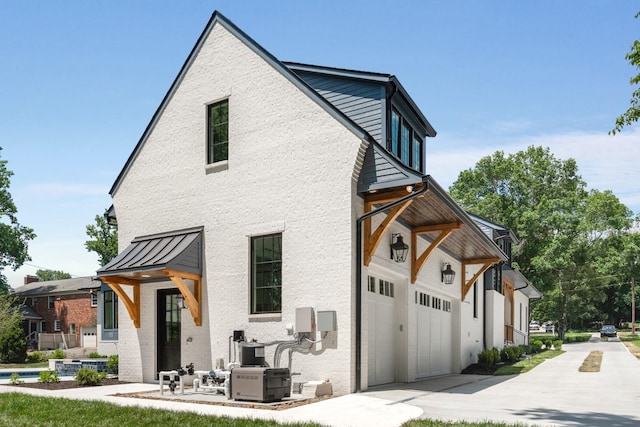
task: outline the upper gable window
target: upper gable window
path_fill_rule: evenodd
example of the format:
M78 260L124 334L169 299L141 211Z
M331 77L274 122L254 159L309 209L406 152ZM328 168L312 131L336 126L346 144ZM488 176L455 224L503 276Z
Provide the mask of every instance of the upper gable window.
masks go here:
M389 151L397 157L404 164L420 172L423 172L423 142L417 132L412 128L408 122L397 110L393 109L391 115L391 134Z
M229 104L227 99L207 106L208 111L207 116L208 125L207 148L207 164L211 164L228 160L228 134Z

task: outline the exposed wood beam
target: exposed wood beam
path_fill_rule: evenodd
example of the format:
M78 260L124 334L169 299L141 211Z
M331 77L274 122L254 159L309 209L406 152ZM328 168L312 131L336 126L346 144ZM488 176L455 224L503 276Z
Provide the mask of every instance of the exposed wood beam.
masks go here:
M483 273L494 264L499 262L501 260L498 258L490 258L486 259L482 259L468 260L462 262L461 287L461 301L465 300L467 294L472 286ZM482 263L482 266L472 277L468 282L466 279L466 265L477 265Z
M379 193L374 193L366 195L366 202L373 204L382 204L392 202L408 195L411 192L407 192L404 188L399 190L387 192ZM422 185L416 185L413 189L413 191L419 191L423 188L420 186L426 184L420 184ZM424 197L424 195L421 195L417 197Z
M371 261L372 257L380 243L385 233L397 218L413 201L412 198L390 210L386 217L372 234L371 218L364 219L364 226L363 235L364 242L363 255L363 262L365 266L368 266ZM369 212L372 206L371 202L367 201L365 204L365 212Z
M124 304L134 324L135 328L140 328L140 285L137 281L116 276L107 276L99 278L109 286ZM121 286L121 284L133 287L133 301Z
M202 326L202 318L201 314L202 310L202 299L201 276L199 275L174 270L164 269L163 271L178 288L187 304L196 326ZM192 292L184 281L184 279L194 280L194 292Z
M415 283L418 275L424 264L432 252L455 230L460 228L462 224L459 222L454 223L433 225L429 226L417 227L412 229L411 242L411 284ZM426 250L418 257L417 254L417 236L420 234L424 234L435 231L441 231L439 235L434 239Z

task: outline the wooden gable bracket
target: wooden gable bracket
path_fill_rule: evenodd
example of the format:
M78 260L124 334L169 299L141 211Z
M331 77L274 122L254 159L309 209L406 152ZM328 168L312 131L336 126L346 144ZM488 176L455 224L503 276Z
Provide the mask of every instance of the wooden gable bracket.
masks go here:
M134 324L135 328L140 328L140 284L138 281L115 276L105 276L99 278L109 286L124 304ZM133 290L133 301L129 296L120 285L132 286Z
M418 227L412 229L411 240L411 283L415 284L419 273L429 256L453 231L462 227L464 225L460 222L456 222L454 223L433 225ZM434 239L426 250L418 257L417 254L417 235L429 233L435 231L440 231L440 234Z
M368 266L371 261L372 257L386 232L397 218L413 201L412 198L390 210L385 218L372 235L371 217L364 220L363 233L364 244L363 251L363 262L365 266ZM365 213L371 211L374 202L369 200L365 201Z
M463 261L462 263L461 286L461 301L464 301L467 294L472 286L483 273L494 264L495 264L501 261L499 258L491 258L487 259L479 259ZM476 264L483 264L479 271L474 274L472 278L468 281L466 281L466 265L474 265Z
M187 305L194 320L195 326L202 326L202 295L201 276L197 274L183 272L174 270L164 269L163 271L165 275L167 275L180 291ZM184 279L189 279L194 281L194 292L192 292L184 281Z

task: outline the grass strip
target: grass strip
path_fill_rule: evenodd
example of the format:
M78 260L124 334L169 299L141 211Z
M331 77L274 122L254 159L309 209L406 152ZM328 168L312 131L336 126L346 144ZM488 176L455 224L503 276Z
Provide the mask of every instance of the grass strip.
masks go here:
M603 355L603 351L591 351L585 359L579 369L580 372L599 372L600 370Z
M509 375L526 373L548 359L556 357L565 352L561 350L547 350L540 353L536 353L529 358L519 361L511 365L507 365L503 366L496 371L493 375Z

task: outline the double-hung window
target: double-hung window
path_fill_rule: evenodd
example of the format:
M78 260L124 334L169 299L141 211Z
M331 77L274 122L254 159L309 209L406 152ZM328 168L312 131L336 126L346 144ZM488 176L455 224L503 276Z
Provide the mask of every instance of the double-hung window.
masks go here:
M229 118L229 104L228 99L220 102L214 103L207 106L207 119L208 123L207 128L208 133L207 138L207 164L211 164L228 160L228 152L229 132L228 128Z
M282 234L273 234L269 235L252 237L251 242L251 314L270 313L280 313L282 309Z

